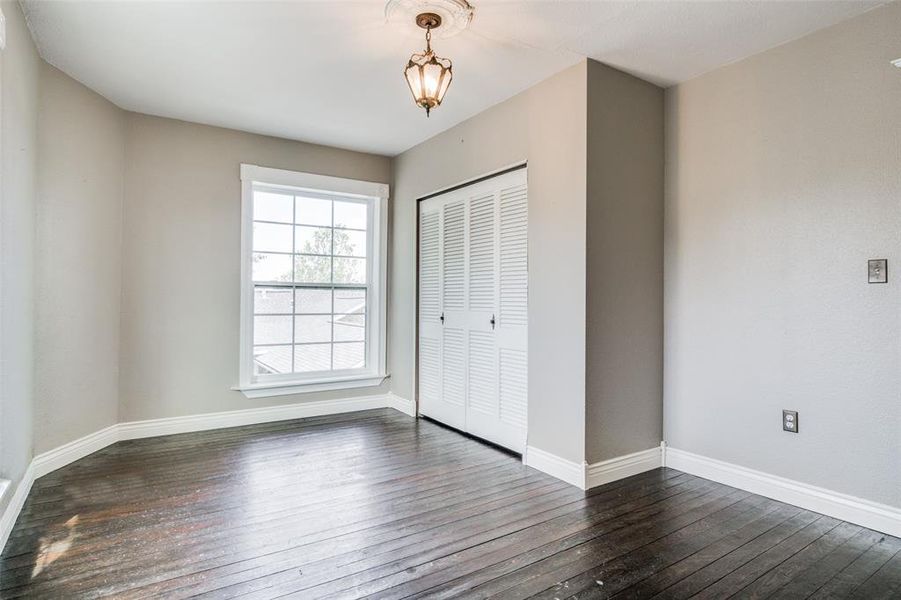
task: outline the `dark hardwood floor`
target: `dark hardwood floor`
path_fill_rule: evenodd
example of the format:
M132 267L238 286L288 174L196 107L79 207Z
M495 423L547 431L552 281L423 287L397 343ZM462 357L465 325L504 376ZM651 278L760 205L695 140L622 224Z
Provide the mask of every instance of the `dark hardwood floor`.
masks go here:
M584 492L522 465L517 458L441 427L387 409L120 443L37 480L0 561L0 595L4 598L362 598L851 598L901 598L901 540L670 469L660 469Z

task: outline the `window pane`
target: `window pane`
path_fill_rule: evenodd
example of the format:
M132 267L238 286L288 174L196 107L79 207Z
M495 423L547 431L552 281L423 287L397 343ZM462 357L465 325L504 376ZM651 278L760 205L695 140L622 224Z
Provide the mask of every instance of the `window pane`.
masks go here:
M288 316L256 316L254 319L254 345L269 344L282 344L286 343L290 344L292 340L292 317Z
M309 256L295 256L295 277L297 282L304 283L330 283L331 258L327 257Z
M334 312L338 315L350 313L364 313L366 305L366 289L335 289L335 303Z
M334 337L335 341L365 341L365 314L348 314L346 315L335 315L334 328Z
M303 316L299 315L295 317L295 343L299 344L315 342L330 342L332 339L332 315L325 315Z
M298 288L296 291L296 302L295 304L297 313L323 313L330 314L332 311L332 294L331 289L317 288Z
M292 223L293 219L293 196L257 191L255 191L253 198L253 216L254 220L272 221L287 223Z
M283 225L264 223L254 223L253 228L253 250L260 252L285 252L289 253L293 250L292 227L289 225Z
M332 370L344 371L365 368L369 355L367 349L369 259L371 203L345 197L339 200L306 197L299 189L284 194L277 185L270 190L253 192L252 239L253 322L253 373L266 381L266 375L327 373Z
M362 202L357 203L353 202L344 202L336 201L334 204L334 226L358 229L367 229L367 204Z
M302 226L296 226L296 248L295 252L307 254L328 255L332 255L332 230L329 228L325 228Z
M252 257L252 280L264 282L269 281L290 282L292 279L292 255L254 253Z
M334 369L353 369L365 367L365 354L364 343L358 343L346 343L334 344Z
M312 345L301 345L295 346L294 363L294 372L300 372L331 370L331 344L314 344Z
M354 258L334 258L334 283L366 283L366 260Z
M312 198L296 197L296 224L314 225L330 227L332 224L332 201Z
M279 313L283 314L292 312L293 306L292 300L293 294L293 290L289 288L277 288L256 286L254 289L254 313L258 314L275 313Z
M366 257L366 232L353 230L341 229L334 229L334 255L347 256Z
M290 373L292 370L292 351L290 345L282 346L260 347L254 348L254 375L260 375Z

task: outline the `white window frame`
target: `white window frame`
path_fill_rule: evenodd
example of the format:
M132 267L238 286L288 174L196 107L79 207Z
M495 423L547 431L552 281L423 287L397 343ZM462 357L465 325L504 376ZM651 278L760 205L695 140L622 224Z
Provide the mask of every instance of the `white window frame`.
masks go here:
M239 384L234 388L253 398L380 385L386 377L386 307L385 296L387 289L387 206L389 186L385 184L276 169L242 163L240 172L242 185L241 232L241 272ZM357 370L269 375L260 377L253 375L253 354L254 283L252 279L253 199L255 187L280 188L290 191L306 193L335 200L364 201L368 203L367 271L366 336L366 368Z

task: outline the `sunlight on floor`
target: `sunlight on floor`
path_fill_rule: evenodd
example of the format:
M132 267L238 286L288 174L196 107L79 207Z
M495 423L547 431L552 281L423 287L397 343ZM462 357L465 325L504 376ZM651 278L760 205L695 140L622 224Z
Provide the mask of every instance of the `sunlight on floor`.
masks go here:
M79 515L75 515L64 523L64 529L57 530L54 534L41 538L39 549L31 577L33 579L38 575L47 567L61 557L69 550L77 535L76 529L79 523Z

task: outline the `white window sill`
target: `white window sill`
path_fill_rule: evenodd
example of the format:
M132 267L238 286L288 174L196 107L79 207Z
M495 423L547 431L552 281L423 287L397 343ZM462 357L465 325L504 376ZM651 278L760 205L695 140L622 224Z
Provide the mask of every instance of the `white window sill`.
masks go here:
M232 387L236 391L240 391L248 398L258 398L336 390L376 386L382 383L389 375L359 375L350 377L315 380L300 382L274 382L253 384Z

